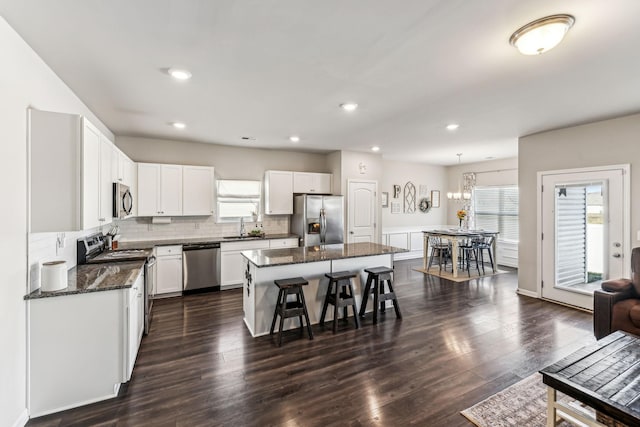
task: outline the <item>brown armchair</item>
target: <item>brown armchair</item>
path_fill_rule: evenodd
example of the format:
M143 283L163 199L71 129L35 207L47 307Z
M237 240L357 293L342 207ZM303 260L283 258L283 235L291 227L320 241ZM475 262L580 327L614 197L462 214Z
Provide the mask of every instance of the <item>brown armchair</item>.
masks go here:
M625 331L640 336L640 247L633 248L631 257L632 279L621 279L605 281L601 284L602 290L594 291L594 336L599 339L617 330Z

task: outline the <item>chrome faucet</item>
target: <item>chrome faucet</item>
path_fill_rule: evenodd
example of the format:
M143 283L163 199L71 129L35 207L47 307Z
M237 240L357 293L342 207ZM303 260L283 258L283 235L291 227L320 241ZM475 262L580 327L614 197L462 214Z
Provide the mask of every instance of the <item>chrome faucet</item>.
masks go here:
M240 235L241 237L245 235L246 234L245 230L244 217L241 217L240 220Z

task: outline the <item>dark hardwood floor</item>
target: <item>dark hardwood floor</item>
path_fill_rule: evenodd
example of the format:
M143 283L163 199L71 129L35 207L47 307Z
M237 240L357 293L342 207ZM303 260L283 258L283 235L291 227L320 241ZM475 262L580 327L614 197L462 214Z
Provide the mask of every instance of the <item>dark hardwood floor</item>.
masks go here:
M594 342L591 314L516 294L517 276L515 272L455 284L411 270L422 261L396 261L395 288L404 318L397 321L393 310L387 310L377 325L373 325L369 314L360 330L353 329L353 323L341 323L338 334L333 336L330 322L325 331L314 325L314 340L300 339L297 331L285 333L281 349L275 346L273 337L251 338L243 322L241 289L156 301L151 332L143 341L132 379L119 398L31 420L27 426L331 426L335 425L368 426L470 426L459 412L585 345Z

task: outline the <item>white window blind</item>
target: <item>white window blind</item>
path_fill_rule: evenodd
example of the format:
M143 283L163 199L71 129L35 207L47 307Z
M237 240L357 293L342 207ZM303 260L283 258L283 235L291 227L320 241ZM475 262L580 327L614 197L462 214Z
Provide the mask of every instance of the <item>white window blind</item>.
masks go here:
M217 216L219 221L233 221L243 217L248 219L254 215L260 215L261 181L233 180L217 180Z
M587 185L579 184L578 185L560 186L556 187L555 199L556 203L556 280L557 286L568 286L587 282Z
M476 187L474 190L474 206L475 228L495 231L499 231L498 239L517 242L519 239L519 227L518 206L519 198L518 187L514 186L501 186L497 187Z

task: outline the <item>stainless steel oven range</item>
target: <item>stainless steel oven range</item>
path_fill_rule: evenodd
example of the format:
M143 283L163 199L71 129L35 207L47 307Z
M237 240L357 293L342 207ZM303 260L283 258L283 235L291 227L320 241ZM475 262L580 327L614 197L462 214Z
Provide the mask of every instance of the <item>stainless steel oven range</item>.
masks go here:
M107 250L106 239L102 232L89 235L77 240L77 265L84 264L145 260L144 275L144 305L145 309L144 324L144 333L148 335L152 316L153 296L155 289L155 271L156 259L151 249L136 249L111 251Z

